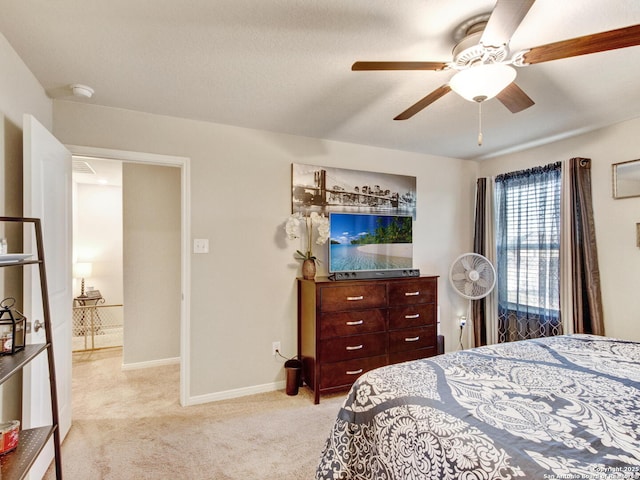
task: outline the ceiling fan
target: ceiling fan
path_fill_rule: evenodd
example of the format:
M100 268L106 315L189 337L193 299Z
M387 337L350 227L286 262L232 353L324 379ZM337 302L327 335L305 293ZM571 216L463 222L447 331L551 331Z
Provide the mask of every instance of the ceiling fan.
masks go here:
M512 36L536 0L497 0L495 8L491 13L474 17L466 21L455 30L454 37L457 43L453 50L453 60L449 62L419 61L358 61L353 64L352 71L393 70L429 70L433 71L452 70L457 71L449 82L442 85L395 117L394 120L407 120L452 90L468 100L480 103L488 99L495 97L514 114L533 106L534 102L515 82L516 68L554 60L640 45L640 25L636 25L551 43L520 51L511 56L508 46Z

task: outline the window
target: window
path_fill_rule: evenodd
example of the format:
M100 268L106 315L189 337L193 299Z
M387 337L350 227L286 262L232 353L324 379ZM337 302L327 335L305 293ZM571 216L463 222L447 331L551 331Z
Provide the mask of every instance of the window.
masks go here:
M562 333L559 308L559 276L561 163L498 176L496 180L496 227L498 307L498 340L501 342L555 335Z

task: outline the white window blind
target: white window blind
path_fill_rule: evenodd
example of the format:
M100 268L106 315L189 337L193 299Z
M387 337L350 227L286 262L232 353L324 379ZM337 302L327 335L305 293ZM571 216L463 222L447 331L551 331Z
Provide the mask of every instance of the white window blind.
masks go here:
M561 167L559 163L523 171L502 175L496 178L496 214L497 278L499 313L506 338L512 340L546 335L550 331L555 332L559 319L559 276Z
M560 178L555 176L546 181L529 184L518 184L505 188L506 204L506 230L507 244L504 252L507 256L507 302L538 307L559 309L559 257L560 241L559 237L560 199Z

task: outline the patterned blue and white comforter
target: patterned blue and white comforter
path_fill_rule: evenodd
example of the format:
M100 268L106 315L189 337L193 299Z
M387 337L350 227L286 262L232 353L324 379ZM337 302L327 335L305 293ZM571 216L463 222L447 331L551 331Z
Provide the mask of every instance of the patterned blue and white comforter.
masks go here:
M381 480L454 479L474 480L527 478L536 479L640 479L640 343L586 335L554 337L488 346L385 367L370 372L357 379L340 411L324 450L316 475L317 479Z

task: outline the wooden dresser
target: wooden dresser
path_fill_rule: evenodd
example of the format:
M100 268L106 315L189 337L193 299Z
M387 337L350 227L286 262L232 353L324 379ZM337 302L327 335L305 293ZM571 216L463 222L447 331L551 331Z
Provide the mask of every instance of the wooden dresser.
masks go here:
M420 276L422 277L361 280L329 281L326 277L313 280L298 279L298 352L303 364L303 380L314 392L314 402L319 404L320 394L347 389L364 372L386 365L435 355L437 350L437 276Z

